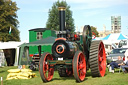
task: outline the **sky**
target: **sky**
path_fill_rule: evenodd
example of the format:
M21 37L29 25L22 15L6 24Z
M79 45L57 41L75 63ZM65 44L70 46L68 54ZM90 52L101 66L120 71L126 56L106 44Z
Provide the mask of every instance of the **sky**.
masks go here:
M70 10L71 10L73 14L72 18L73 16L75 27L78 27L79 30L83 25L88 25L96 27L98 31L102 31L103 29L103 25L107 26L106 27L106 30L111 30L111 16L121 16L121 33L128 35L128 0L67 0L63 0L64 1L66 1L69 6L70 6ZM46 23L48 18L48 12L49 10L57 0L11 0L14 1L17 3L17 7L20 8L17 12L17 13L19 24L20 37L21 41L24 41L29 40L29 32L28 30L36 28L44 28L46 27ZM62 1L62 0L60 0L58 1Z

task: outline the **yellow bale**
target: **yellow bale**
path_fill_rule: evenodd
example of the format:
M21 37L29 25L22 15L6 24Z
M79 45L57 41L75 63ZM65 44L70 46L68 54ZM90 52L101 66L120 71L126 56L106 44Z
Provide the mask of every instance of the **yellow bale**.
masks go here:
M36 77L36 73L32 73L32 77Z
M12 76L14 77L7 77L7 79L5 80L17 79L19 78L16 76Z
M21 72L32 72L32 70L28 69L21 69Z
M22 73L22 72L18 74L18 76L27 77L29 78L30 75L27 73Z
M31 78L21 76L17 76L19 80L20 79L29 79Z
M18 69L12 69L8 70L9 74L7 75L7 79L5 80L18 79L29 79L35 77L36 74L31 72L33 70L27 69L20 69L22 70Z
M18 73L22 70L18 69L11 69L7 71L10 73Z
M9 73L7 76L7 78L13 77L17 76L18 73Z
M34 74L31 72L27 72L28 74L32 76Z

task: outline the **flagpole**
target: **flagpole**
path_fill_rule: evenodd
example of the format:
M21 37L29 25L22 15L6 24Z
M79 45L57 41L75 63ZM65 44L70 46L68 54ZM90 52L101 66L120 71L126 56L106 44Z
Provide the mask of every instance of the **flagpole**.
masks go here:
M11 27L10 25L9 34L11 34Z

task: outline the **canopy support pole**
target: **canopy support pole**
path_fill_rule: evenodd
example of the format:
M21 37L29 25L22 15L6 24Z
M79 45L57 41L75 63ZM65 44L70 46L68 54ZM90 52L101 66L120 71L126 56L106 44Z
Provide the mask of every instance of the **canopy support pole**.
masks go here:
M38 46L39 57L41 58L41 45Z

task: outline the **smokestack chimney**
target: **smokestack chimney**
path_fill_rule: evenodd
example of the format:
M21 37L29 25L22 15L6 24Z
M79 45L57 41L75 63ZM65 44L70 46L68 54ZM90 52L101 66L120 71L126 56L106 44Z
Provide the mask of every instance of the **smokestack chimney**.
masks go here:
M65 31L65 7L63 6L61 6L57 9L59 9L59 17L60 27L60 31Z

